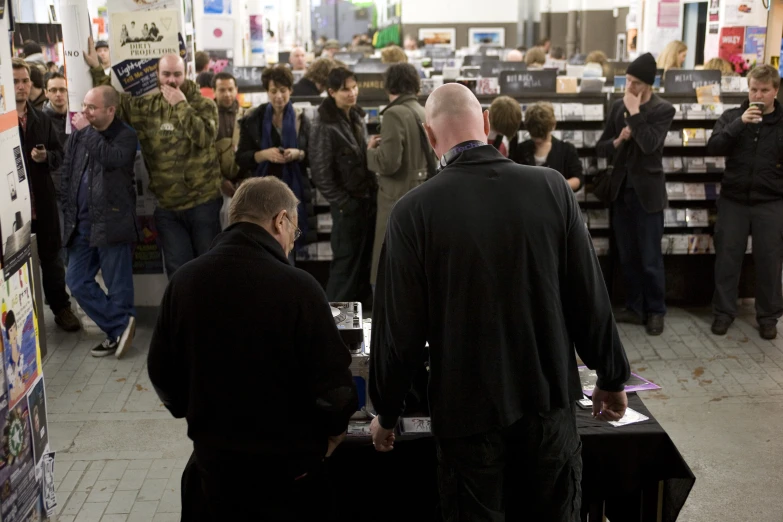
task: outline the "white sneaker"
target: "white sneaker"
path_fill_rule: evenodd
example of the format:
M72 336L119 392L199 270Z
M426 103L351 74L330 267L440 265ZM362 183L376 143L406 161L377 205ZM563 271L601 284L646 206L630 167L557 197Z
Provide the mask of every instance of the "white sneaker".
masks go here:
M129 322L119 339L115 355L119 360L132 345L135 333L135 325L136 321L134 316L129 316Z

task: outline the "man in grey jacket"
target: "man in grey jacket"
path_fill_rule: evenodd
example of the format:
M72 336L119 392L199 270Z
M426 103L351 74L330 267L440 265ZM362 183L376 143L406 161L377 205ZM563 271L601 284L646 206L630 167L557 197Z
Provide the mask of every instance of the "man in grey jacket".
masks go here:
M383 121L380 135L372 137L368 145L367 157L368 169L378 174L377 211L371 275L371 284L375 284L380 253L384 238L388 218L395 203L410 190L424 182L427 178L429 164L433 169L437 161L431 148L423 135L422 123L425 118L424 110L419 103L417 98L420 88L420 80L416 68L407 62L390 65L385 74L385 88L389 96L390 104L382 111Z
M119 359L132 344L135 327L132 244L139 238L135 215L136 195L134 185L134 165L138 141L135 131L115 117L119 102L119 95L111 86L100 86L89 91L84 100L84 111L75 117L73 123L76 130L69 139L61 174L65 221L63 239L68 249L69 263L66 279L68 286L84 311L108 337L90 352L94 357L101 357L115 354ZM94 278L100 270L108 290L108 297L103 291Z

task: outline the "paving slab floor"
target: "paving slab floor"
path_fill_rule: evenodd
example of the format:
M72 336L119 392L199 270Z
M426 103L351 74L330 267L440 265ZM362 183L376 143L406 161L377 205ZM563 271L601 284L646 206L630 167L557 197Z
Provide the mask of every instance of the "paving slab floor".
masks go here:
M783 522L783 335L774 341L762 341L756 329L752 304L744 304L741 315L724 338L710 334L711 315L707 309L669 309L664 335L653 338L646 336L642 326L620 325L621 336L635 372L661 385L663 390L639 394L667 431L698 479L679 519L688 522ZM157 310L140 308L134 346L121 361L113 357L94 359L88 351L103 340L99 330L86 319L84 331L74 334L62 332L55 325L51 312L45 314L48 354L44 363L51 445L56 454L57 520L61 522L174 522L180 519L180 477L192 450L184 421L173 420L157 398L146 372L146 357Z

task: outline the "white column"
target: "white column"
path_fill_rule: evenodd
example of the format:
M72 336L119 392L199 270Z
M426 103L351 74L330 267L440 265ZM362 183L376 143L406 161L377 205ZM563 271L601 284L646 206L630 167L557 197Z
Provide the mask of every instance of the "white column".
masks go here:
M81 111L82 104L85 96L92 87L92 78L87 64L84 59L83 53L87 49L88 39L91 33L91 18L89 12L88 0L60 0L59 14L62 23L65 69L68 92L69 115ZM65 127L70 133L70 124Z

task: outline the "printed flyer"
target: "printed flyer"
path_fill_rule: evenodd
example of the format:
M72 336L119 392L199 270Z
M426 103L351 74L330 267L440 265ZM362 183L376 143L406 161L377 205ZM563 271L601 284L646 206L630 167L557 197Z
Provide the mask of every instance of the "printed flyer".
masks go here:
M13 408L24 399L27 392L38 378L40 365L33 304L33 289L30 274L30 262L21 268L11 277L4 282L0 304L0 329L4 348L3 352L4 374L10 407Z

